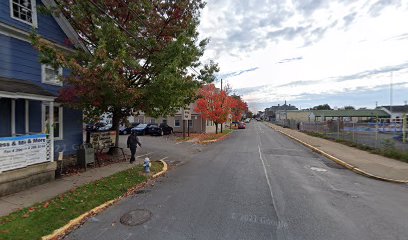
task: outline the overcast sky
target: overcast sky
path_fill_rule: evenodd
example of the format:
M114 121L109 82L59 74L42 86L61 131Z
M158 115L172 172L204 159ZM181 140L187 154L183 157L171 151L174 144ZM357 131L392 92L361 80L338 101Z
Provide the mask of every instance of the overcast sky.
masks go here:
M361 107L375 107L377 101L379 105L390 105L390 82L393 81L393 105L402 105L408 98L408 0L207 0L207 5L202 14L200 29L201 36L210 37L210 42L204 59L214 59L221 66L220 78L227 82L248 102L251 110L261 110L272 105L282 104L286 100L290 103L302 108L328 103L333 107L342 107L346 105Z

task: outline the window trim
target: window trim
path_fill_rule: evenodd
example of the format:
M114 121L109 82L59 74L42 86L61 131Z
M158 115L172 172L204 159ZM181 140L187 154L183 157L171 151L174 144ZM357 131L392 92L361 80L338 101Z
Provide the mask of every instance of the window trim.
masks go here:
M54 103L54 108L57 107L58 107L59 111L58 110L59 117L58 115L59 121L59 126L60 124L59 133L59 137L55 137L54 135L54 140L63 140L63 107L60 105L62 104ZM46 128L45 123L45 115L46 111L45 110L47 105L49 108L49 103L42 103L41 110L41 123L42 129L44 129ZM55 120L55 115L54 118ZM51 111L50 112L51 114Z
M174 126L177 127L181 127L180 119L175 119L174 122ZM179 124L177 126L176 122L177 120Z
M45 73L46 68L53 69L50 65L45 64L41 64L41 82L45 84L53 85L58 86L63 86L63 81L55 82L46 81L46 71ZM58 70L58 77L61 77L63 75L63 71L62 67L59 67Z
M14 17L13 10L13 0L9 0L10 13L10 17L13 19L26 24L32 26L36 28L38 28L37 11L36 4L36 0L28 0L31 2L32 10L32 23L28 22L16 17Z

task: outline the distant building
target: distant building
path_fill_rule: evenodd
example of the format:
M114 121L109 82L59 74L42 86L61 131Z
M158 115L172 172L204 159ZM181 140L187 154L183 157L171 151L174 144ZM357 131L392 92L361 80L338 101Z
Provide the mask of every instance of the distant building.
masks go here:
M329 120L338 120L346 122L355 122L368 121L376 119L386 119L390 118L390 114L380 109L361 109L357 110L287 110L289 111L280 110L276 112L276 121L283 121L287 120L299 122L323 122Z
M182 109L181 109L175 113L174 116L167 116L156 118L148 116L145 113L141 112L134 116L129 117L128 120L130 122L159 124L164 123L172 127L174 132L182 132L183 130ZM215 123L211 121L206 120L202 117L200 113L196 112L195 109L197 105L196 103L190 103L191 116L191 120L186 121L185 128L185 132L189 129L191 133L215 133L216 129Z
M408 113L408 106L407 104L405 105L389 106L385 106L377 107L380 109L388 113L389 114L392 121L396 121L399 122L403 118L404 114L407 115Z
M285 102L283 105L278 104L277 106L271 106L270 108L266 108L265 111L265 120L272 121L276 120L277 117L276 116L277 111L285 111L298 110L298 108L296 106L289 104L288 105L286 101Z

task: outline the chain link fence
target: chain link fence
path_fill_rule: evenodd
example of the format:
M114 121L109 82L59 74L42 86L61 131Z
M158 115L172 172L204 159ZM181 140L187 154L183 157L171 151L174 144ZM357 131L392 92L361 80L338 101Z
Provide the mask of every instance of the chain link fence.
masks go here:
M275 124L292 129L296 129L300 131L322 136L329 139L346 141L376 149L384 150L395 149L404 152L408 152L408 140L407 121L400 121L394 122L389 119L382 119L381 121L375 122L361 122L357 123L332 120L321 122L300 122L293 120L286 120L274 122Z

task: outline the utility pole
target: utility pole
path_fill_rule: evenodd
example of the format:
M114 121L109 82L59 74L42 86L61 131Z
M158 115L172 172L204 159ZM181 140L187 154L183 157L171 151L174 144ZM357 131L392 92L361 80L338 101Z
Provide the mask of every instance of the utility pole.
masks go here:
M392 110L393 106L392 108L393 102L392 103L393 97L393 72L391 72L390 83L390 111L391 113L392 114ZM391 114L391 117L393 116Z

